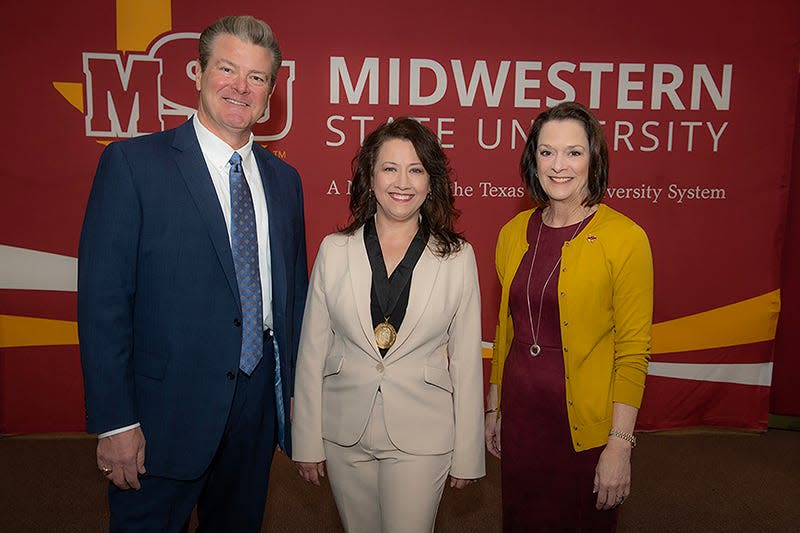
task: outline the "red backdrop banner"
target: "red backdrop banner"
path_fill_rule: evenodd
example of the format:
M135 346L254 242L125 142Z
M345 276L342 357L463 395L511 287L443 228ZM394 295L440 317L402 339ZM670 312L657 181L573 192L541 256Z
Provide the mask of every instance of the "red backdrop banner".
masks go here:
M800 6L795 0L764 2L675 2L646 8L639 2L617 2L612 7L581 0L565 6L534 2L407 2L402 5L353 2L347 5L316 1L270 5L255 1L151 0L144 2L88 0L80 4L46 1L31 7L16 3L12 19L36 22L9 25L0 37L5 81L0 88L4 120L0 138L5 160L0 215L0 432L83 430L82 393L75 321L75 259L83 211L97 160L106 142L174 127L192 114L197 100L194 79L198 31L224 14L249 13L269 21L280 39L285 59L266 122L256 125L256 140L296 167L303 177L310 261L324 235L347 223L349 164L365 134L384 120L406 115L418 118L438 134L455 170L459 225L477 251L483 304L483 341L491 344L499 296L493 261L497 231L513 214L529 206L517 170L527 129L540 110L565 100L577 100L591 107L604 124L611 153L611 175L607 203L641 223L650 237L655 263L654 351L638 428L651 429L705 425L765 429L769 404L775 331L780 304L780 261L797 112Z

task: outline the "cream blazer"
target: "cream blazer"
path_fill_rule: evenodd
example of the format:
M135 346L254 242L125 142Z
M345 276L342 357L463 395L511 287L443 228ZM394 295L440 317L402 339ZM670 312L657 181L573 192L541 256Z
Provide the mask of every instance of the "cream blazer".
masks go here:
M294 461L317 462L325 460L323 439L345 446L355 445L364 433L379 387L382 393L387 431L393 443L403 452L420 455L454 453L450 475L472 480L485 475L483 433L483 379L481 345L480 295L474 252L467 242L460 251L445 258L438 257L427 246L414 269L407 310L395 342L383 359L375 342L370 310L371 270L361 227L353 235L331 234L323 240L313 268L303 322L297 362L292 433Z

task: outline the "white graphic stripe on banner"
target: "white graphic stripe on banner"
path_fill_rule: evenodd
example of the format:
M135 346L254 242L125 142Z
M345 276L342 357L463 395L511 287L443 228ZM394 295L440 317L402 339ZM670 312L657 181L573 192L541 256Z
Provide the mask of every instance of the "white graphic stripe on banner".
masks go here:
M77 288L77 258L4 245L0 246L0 289L43 290L76 292Z
M773 363L731 364L709 364L679 363L649 362L648 375L654 376L714 382L764 386L771 386L771 380Z

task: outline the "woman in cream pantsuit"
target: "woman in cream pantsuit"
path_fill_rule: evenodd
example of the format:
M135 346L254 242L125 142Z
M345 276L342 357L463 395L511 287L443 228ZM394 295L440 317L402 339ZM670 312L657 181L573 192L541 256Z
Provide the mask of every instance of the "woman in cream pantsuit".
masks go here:
M412 119L399 119L377 129L367 137L354 163L351 203L352 222L344 231L327 236L321 245L312 274L301 337L296 378L293 429L293 458L302 477L317 486L326 469L345 530L354 533L432 531L438 506L448 474L451 487L462 488L485 474L484 462L480 301L476 264L472 248L454 230L455 211L446 158L434 134Z

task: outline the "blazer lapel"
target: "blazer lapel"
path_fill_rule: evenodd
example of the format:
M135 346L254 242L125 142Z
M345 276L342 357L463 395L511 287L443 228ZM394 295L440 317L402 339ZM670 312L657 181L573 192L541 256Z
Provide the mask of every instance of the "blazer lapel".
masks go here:
M238 289L228 233L221 207L191 121L191 119L175 130L173 145L176 163L189 191L208 230L209 235L236 302L240 305Z
M416 326L428 305L442 262L431 250L431 240L428 244L420 257L414 269L412 277L408 304L405 316L402 323L395 343L387 352L385 359L391 358L408 339Z
M348 265L353 296L356 305L359 321L363 330L365 343L370 346L369 353L378 360L382 359L375 340L370 307L371 299L372 273L365 247L362 225L347 242Z

